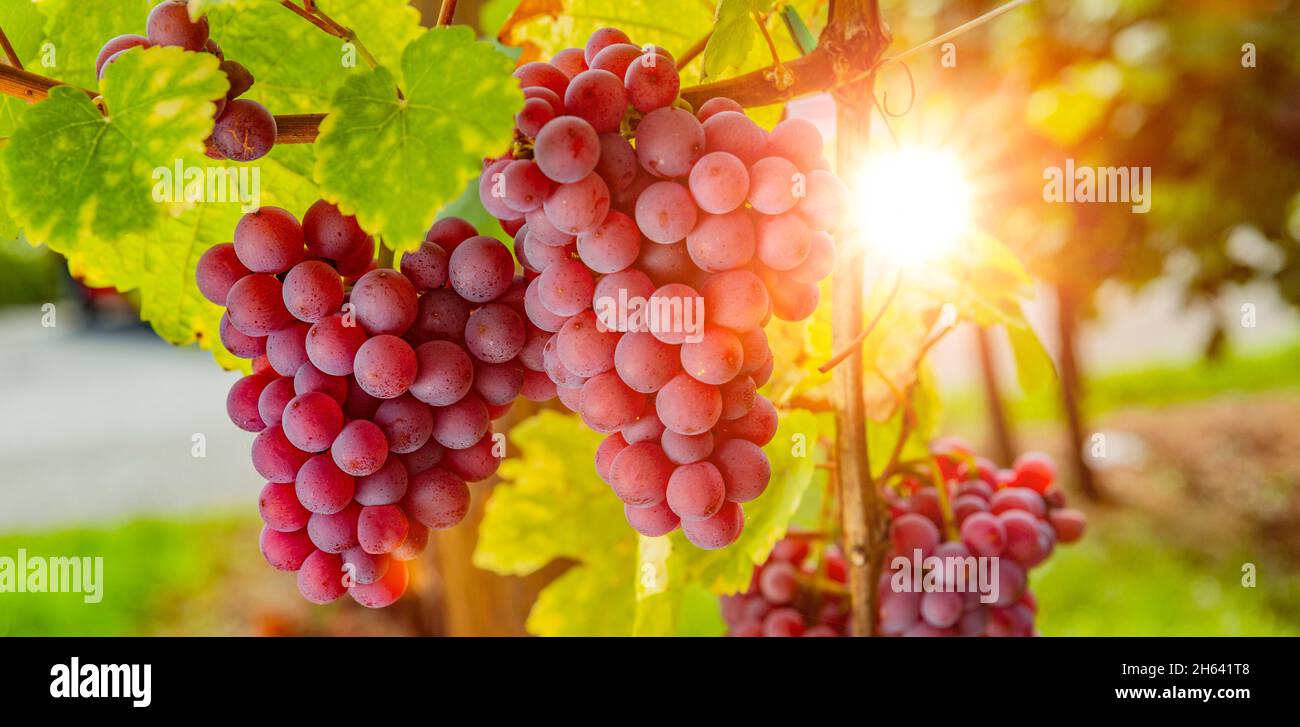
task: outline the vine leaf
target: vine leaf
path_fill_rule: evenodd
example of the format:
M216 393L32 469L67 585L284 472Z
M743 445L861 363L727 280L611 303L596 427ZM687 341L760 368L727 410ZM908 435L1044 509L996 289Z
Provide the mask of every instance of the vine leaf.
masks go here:
M280 5L280 0L188 0L188 6L191 17L196 18L213 11L223 9L249 11L263 11L268 10L272 7Z
M456 198L480 169L482 158L503 152L510 143L514 115L522 105L523 96L511 74L511 60L487 43L479 42L467 26L433 28L407 47L402 58L401 98L397 94L397 81L386 67L351 76L336 93L318 139L315 176L326 198L357 218L365 230L381 236L398 252L417 249L441 206Z
M0 8L0 26L5 32L20 60L29 65L36 60L43 33L44 18L35 4L28 2L4 3ZM17 127L19 118L30 107L25 100L0 94L0 136L10 136ZM16 238L19 230L9 215L1 193L0 196L0 239L10 240ZM0 191L8 187L3 172L3 164L0 164ZM0 158L4 150L0 148Z
M151 198L153 169L171 166L178 157L202 151L202 143L213 127L214 100L224 95L229 85L214 55L187 53L177 48L154 48L124 53L105 73L101 90L109 114L104 117L85 94L66 86L53 88L48 98L25 112L4 153L7 178L24 181L8 189L9 212L33 240L68 245L88 236L111 241L130 233L151 230L166 208Z
M1057 372L1053 361L1045 349L1041 341L1026 319L1022 319L1022 325L1005 325L1006 331L1016 365L1017 381L1023 392L1030 393L1039 391L1057 379Z
M771 3L763 0L719 0L715 13L714 30L705 48L702 61L701 82L706 81L729 70L742 66L759 35L759 31L751 15L755 12L761 14L771 9Z
M332 36L279 5L278 0L268 0L275 6L257 10L256 22L248 22L248 12L239 3L263 0L205 0L213 36L228 58L248 67L257 81L244 97L257 101L278 114L313 113L323 111L339 88L351 77L369 72L364 60L347 48L342 40ZM419 11L406 0L317 0L317 5L333 19L354 31L382 65L396 69L401 64L403 49L422 35Z
M47 17L46 34L54 52L51 58L53 65L35 70L43 75L54 77L67 84L84 88L95 88L97 81L95 65L99 50L106 41L118 35L130 33L145 35L147 15L158 0L101 0L97 2L85 2L81 0L43 0L37 5Z

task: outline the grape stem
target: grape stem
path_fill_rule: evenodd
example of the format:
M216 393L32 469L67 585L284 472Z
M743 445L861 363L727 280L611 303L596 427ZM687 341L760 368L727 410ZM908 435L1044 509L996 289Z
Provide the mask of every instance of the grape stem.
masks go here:
M818 369L822 373L828 373L850 356L860 351L861 345L879 323L884 315L888 311L898 292L901 284L902 275L900 271L895 277L894 283L882 305L868 325L861 330L852 340Z
M372 70L378 66L377 60L360 40L353 30L336 22L315 4L314 0L303 0L303 6L298 5L290 0L281 0L281 5L287 8L325 32L346 42L352 44Z
M793 81L793 75L784 65L780 57L774 41L767 27L768 15L762 15L751 11L751 15L768 47L773 63L769 76L777 90L785 90Z
M22 70L23 66L14 48L1 27L0 30L0 47L2 47L9 64L15 68Z
M442 0L437 21L437 26L448 26L452 24L457 4L457 0Z

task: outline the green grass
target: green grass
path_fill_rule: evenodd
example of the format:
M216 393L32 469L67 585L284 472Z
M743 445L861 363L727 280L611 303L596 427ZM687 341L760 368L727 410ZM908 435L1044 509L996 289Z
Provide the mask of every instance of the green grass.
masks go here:
M185 595L194 593L211 583L225 568L226 546L243 522L234 518L206 520L141 520L111 528L77 528L46 533L0 535L0 556L16 558L19 547L26 550L28 556L67 557L77 556L104 557L103 600L98 603L85 603L82 594L0 593L0 636L31 635L147 635L180 618Z
M1218 395L1252 393L1269 390L1300 389L1300 339L1285 345L1262 351L1230 352L1217 362L1204 361L1155 364L1130 370L1089 376L1081 406L1085 416L1090 417L1123 407L1140 406L1158 406L1210 398ZM1012 423L1039 423L1060 421L1059 389L1053 384L1030 394L1004 393L1008 417ZM943 394L945 425L955 431L984 426L985 401L983 389L966 389Z
M1115 516L1094 526L1081 542L1058 548L1048 562L1031 574L1031 585L1039 602L1039 629L1046 636L1300 636L1300 575L1277 572L1261 563L1255 588L1243 587L1241 564L1255 558L1225 554L1213 562L1197 563L1160 540L1154 540L1150 529L1134 516Z

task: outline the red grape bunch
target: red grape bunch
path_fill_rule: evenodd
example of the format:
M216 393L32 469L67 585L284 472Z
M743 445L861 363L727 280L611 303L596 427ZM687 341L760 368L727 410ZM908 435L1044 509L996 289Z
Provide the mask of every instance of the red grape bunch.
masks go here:
M1036 601L1028 586L1028 571L1048 558L1058 543L1072 543L1082 536L1087 522L1083 513L1065 507L1065 494L1054 485L1054 465L1045 455L1031 453L1021 456L1010 470L999 469L991 460L974 456L970 447L956 440L937 440L931 447L945 486L959 538L945 538L941 503L934 487L909 484L907 497L891 493L891 550L886 556L879 586L880 597L879 632L885 635L922 636L1035 636ZM913 559L918 549L923 558L972 558L997 559L997 600L984 604L976 587L948 588L919 592L913 589L895 590L891 584L891 565L896 557ZM978 575L966 570L968 585ZM952 576L955 571L944 571L939 580Z
M820 568L809 562L810 542L799 535L791 535L776 544L767 562L755 570L749 589L745 593L722 597L721 601L723 617L728 627L728 635L738 637L834 637L847 635L848 601L846 594L847 567L843 557L835 547L823 549Z
M596 454L596 470L623 502L630 526L649 537L681 529L698 548L719 549L736 541L745 523L741 504L760 496L770 479L770 464L761 449L775 434L778 414L770 401L755 392L772 375L773 359L763 328L771 316L795 322L811 315L819 301L818 284L833 268L836 247L830 235L844 212L846 191L822 157L822 138L813 124L801 119L784 120L769 133L746 116L736 101L712 98L694 113L679 98L680 82L673 57L659 47L638 48L622 31L606 27L593 33L585 47L564 49L549 62L527 62L515 71L527 99L516 117L516 139L509 154L486 162L479 189L481 202L514 238L514 250L529 280L524 298L529 324L526 365L531 374L544 373L562 402L594 430L608 435Z
M300 221L284 209L264 207L241 218L232 241L208 249L197 263L197 285L205 297L227 309L219 322L221 342L235 355L253 360L253 373L236 381L227 398L228 415L238 427L257 434L252 446L252 465L268 481L260 496L262 554L274 568L297 572L300 593L314 603L327 603L347 594L366 607L391 605L407 589L408 565L426 546L429 528L448 528L462 521L470 506L469 482L486 479L499 467L490 423L504 414L526 386L523 279L516 280L508 248L457 217L436 222L420 250L401 258L401 272L375 267L375 241L332 204L318 200Z
M130 34L120 35L110 40L101 48L96 61L96 72L101 79L105 68L131 49L158 46L175 46L189 51L210 53L218 58L221 70L229 80L230 88L225 97L217 101L213 133L206 143L206 153L213 159L246 162L260 158L270 151L276 138L277 129L274 117L266 108L254 101L238 98L253 86L254 79L251 73L239 63L226 59L219 45L210 36L207 17L191 20L186 0L165 0L152 9L148 17L145 36Z

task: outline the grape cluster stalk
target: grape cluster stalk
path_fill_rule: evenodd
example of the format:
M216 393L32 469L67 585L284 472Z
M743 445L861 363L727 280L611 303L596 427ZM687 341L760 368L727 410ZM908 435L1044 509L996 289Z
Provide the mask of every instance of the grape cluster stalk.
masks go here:
M240 97L252 87L254 78L247 68L235 61L226 59L221 47L211 38L208 18L191 19L186 0L165 0L152 9L147 20L146 35L126 34L112 38L100 49L96 62L97 76L102 78L106 68L135 48L164 47L178 47L187 51L208 53L216 57L230 84L227 94L216 102L213 133L205 142L205 152L211 159L247 162L260 158L270 151L276 139L277 128L275 118L262 104Z
M220 341L234 355L253 360L252 373L234 382L227 399L228 415L239 428L256 433L251 452L254 467L267 482L260 495L261 551L273 568L297 572L298 589L308 601L324 604L347 594L366 607L385 607L398 599L408 586L408 565L426 546L429 529L450 528L463 520L470 506L470 483L493 475L504 452L490 427L520 395L536 395L521 360L525 348L524 280L516 275L508 248L457 217L436 221L419 249L402 257L399 271L375 266L376 243L352 218L322 199L311 206L300 221L286 210L266 206L241 218L230 242L211 247L197 263L197 284L204 296L227 309L220 321Z
M844 216L846 190L822 156L822 138L814 125L803 119L786 119L769 132L754 123L733 100L715 97L694 110L679 98L680 81L673 57L661 48L637 46L618 28L601 28L580 48L564 48L548 62L528 62L515 71L527 99L516 117L516 139L508 153L485 161L479 192L482 203L514 238L514 251L529 280L525 293L530 357L523 364L594 430L607 435L597 450L595 469L623 502L628 523L641 534L660 537L680 527L689 541L704 550L726 547L740 536L745 521L741 505L761 496L771 478L770 464L762 449L776 434L777 411L758 391L772 375L773 357L763 329L772 316L791 322L808 318L819 304L818 282L834 267L835 245L830 233Z

